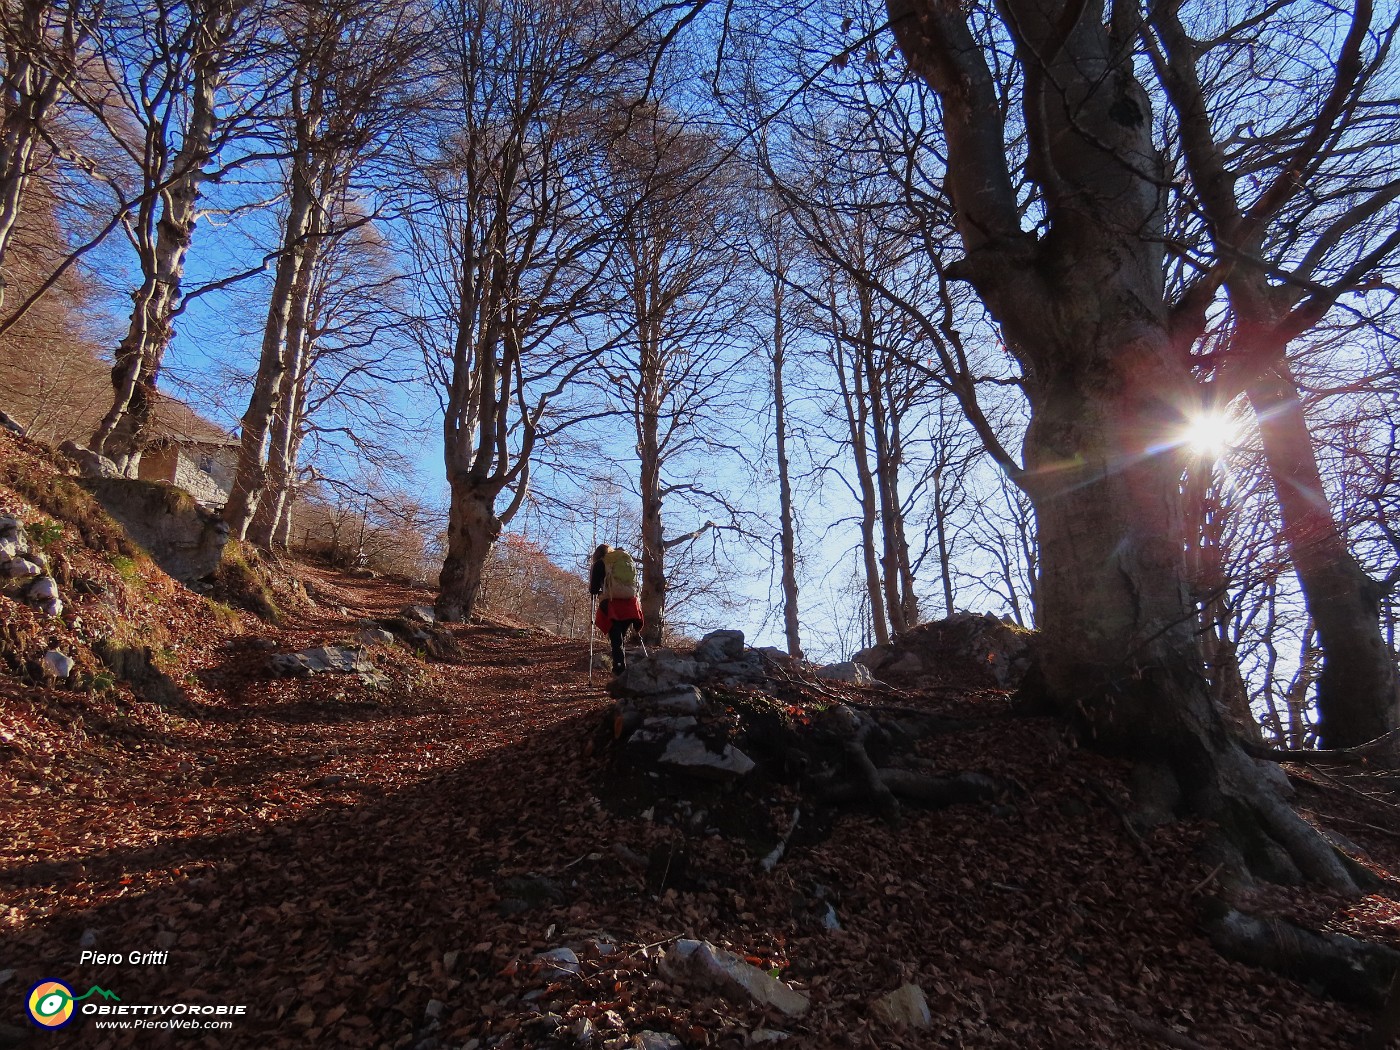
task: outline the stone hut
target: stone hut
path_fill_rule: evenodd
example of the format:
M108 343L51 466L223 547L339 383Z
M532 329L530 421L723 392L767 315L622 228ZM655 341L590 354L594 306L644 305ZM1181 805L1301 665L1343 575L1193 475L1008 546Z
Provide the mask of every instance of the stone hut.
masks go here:
M230 493L238 458L239 442L233 435L200 416L178 399L162 395L156 405L148 442L139 462L138 477L145 480L168 482L186 490L200 503L213 508L222 508Z

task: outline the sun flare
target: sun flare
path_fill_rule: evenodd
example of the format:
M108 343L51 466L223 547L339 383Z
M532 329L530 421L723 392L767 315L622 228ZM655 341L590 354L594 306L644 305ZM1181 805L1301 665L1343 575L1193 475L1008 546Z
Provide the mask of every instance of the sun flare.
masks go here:
M1192 417L1185 426L1182 439L1187 448L1197 456L1218 460L1238 439L1236 423L1229 416L1219 412L1202 412Z

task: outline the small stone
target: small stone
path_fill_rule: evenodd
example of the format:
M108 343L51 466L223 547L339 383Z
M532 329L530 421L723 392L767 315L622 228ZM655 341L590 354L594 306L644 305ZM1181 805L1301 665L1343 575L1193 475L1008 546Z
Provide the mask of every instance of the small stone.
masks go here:
M52 576L40 576L28 587L25 593L28 600L36 602L42 602L59 598L59 592L57 583Z
M58 680L66 680L71 674L75 666L75 662L70 657L56 650L51 650L43 655L42 662L45 673Z
M907 983L898 989L875 1001L872 1005L872 1013L879 1020L892 1024L903 1024L913 1028L927 1028L932 1026L932 1019L924 991L917 985Z
M592 1047L597 1037L597 1031L591 1019L584 1017L577 1020L570 1030L575 1040L576 1045L583 1047Z
M538 954L535 958L541 965L541 976L547 981L556 981L579 976L581 972L579 960L576 953L568 947L560 947Z
M99 932L93 928L89 928L84 930L80 937L79 944L79 949L91 949L95 948L98 942Z
M359 633L359 638L362 644L369 646L389 646L394 644L395 638L392 633L381 628L364 629Z
M647 1030L634 1034L630 1045L635 1050L683 1050L683 1045L677 1037L672 1034Z
M726 743L720 752L711 751L702 739L691 733L681 733L670 740L659 761L663 763L680 767L689 772L725 779L746 775L755 767L754 761L741 751Z
M10 982L14 977L17 971L13 969L8 969L4 970L0 970L0 987Z
M59 598L54 598L42 602L39 607L41 612L50 617L56 618L60 616L64 609L64 604Z
M816 676L820 679L839 682L845 682L860 685L868 685L874 680L869 668L862 664L851 661L846 661L823 666L816 671Z
M704 941L681 939L660 958L660 973L669 980L715 988L727 997L736 998L742 995L758 1004L772 1006L788 1016L801 1016L811 1007L809 996L747 962L734 954Z
M4 567L4 574L12 578L37 577L42 575L43 571L41 566L24 557L17 557L8 561Z
M424 1011L425 1017L431 1020L437 1020L441 1018L445 1011L446 1005L443 1001L436 999L431 999L427 1004Z
M760 1027L748 1033L747 1041L750 1045L780 1042L791 1037L791 1033L785 1031Z
M657 708L685 715L695 715L700 711L703 705L703 696L697 688L689 687L681 690L663 695L652 701Z

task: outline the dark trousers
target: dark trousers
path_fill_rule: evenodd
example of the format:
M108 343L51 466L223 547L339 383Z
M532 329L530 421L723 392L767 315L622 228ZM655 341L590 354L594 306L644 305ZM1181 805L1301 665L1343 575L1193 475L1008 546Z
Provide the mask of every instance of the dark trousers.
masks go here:
M609 629L609 637L611 644L613 669L614 673L618 673L625 669L626 664L623 646L623 640L629 628L636 627L639 633L642 625L640 621L633 619L612 622Z

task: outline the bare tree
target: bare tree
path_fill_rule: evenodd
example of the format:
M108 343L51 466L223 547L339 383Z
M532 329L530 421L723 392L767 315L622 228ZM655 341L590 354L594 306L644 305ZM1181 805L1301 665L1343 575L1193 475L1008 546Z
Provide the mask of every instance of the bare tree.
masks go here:
M787 348L788 283L791 278L793 239L780 202L760 199L758 205L760 216L756 254L758 265L770 276L771 298L771 333L765 344L769 361L774 402L773 417L774 452L778 477L780 570L785 638L788 655L800 659L803 655L800 642L799 593L796 569L797 549L788 435L788 408L784 382Z
M132 293L133 305L127 332L115 350L112 374L113 402L91 437L91 448L114 459L121 468L134 476L153 409L157 378L173 333L173 319L180 307L185 261L199 216L198 201L211 161L240 123L235 112L221 111L221 95L234 73L255 22L249 0L140 0L111 9L95 42L107 75L86 101L118 141L135 168L141 187L134 212L126 214L124 225L140 263L141 283Z
M1356 884L1327 844L1284 804L1227 732L1200 678L1201 655L1184 554L1183 461L1173 441L1186 407L1202 403L1188 354L1204 315L1174 314L1165 291L1165 159L1152 134L1151 102L1132 60L1142 17L1139 4L1120 1L1107 10L1036 0L1008 0L993 13L920 0L889 0L889 12L900 50L942 103L949 189L965 254L950 270L976 287L1023 366L1030 411L1021 484L1037 510L1043 674L1046 696L1104 745L1169 765L1192 803L1226 821L1238 842L1274 842L1306 875L1341 890ZM1034 203L1030 227L1013 176L1003 99L1018 91L1025 136L1026 177ZM1011 53L993 43L993 32L1011 45Z
M1195 274L1180 301L1180 313L1201 312L1222 291L1234 323L1229 352L1205 363L1215 375L1222 404L1243 389L1255 412L1294 566L1324 655L1317 687L1323 745L1344 748L1378 737L1400 724L1394 656L1381 635L1379 613L1383 590L1352 555L1329 504L1288 347L1334 311L1340 298L1367 286L1378 268L1400 252L1400 181L1394 173L1400 145L1400 108L1395 104L1393 47L1400 17L1364 1L1347 8L1297 1L1258 11L1203 11L1189 27L1178 4L1152 5L1142 29L1168 100L1190 186L1189 207L1199 218L1203 236L1186 247ZM1271 92L1266 102L1258 96L1259 70L1290 85L1287 93Z
M747 307L750 291L738 280L743 251L740 208L743 187L723 145L706 132L687 127L678 115L656 106L635 111L612 151L612 207L622 240L614 258L614 274L627 326L621 349L631 360L608 369L610 379L635 431L642 516L640 597L647 640L660 644L664 629L668 588L667 563L673 552L715 529L740 530L738 504L713 481L714 459L697 470L696 455L716 456L727 452L722 417L732 397L726 383L737 363L732 352L739 323ZM718 524L712 517L678 535L666 535L662 512L668 500L686 502L723 517Z
M442 405L445 466L451 493L446 554L439 580L438 617L450 622L472 615L491 547L525 502L539 442L568 421L549 415L555 400L598 352L596 335L588 330L610 235L601 222L597 153L608 136L597 102L610 94L615 59L604 61L614 28L600 8L576 13L538 0L467 0L440 6L438 30L444 61L442 100L454 113L451 131L422 148L417 204L408 227L423 307L415 332Z
M53 115L75 74L94 23L101 17L102 4L75 0L6 0L0 7L0 44L3 48L4 67L0 72L0 307L4 306L6 286L5 264L30 180L46 161L43 138L54 134Z
M422 50L427 34L417 5L390 4L380 0L347 0L339 4L293 3L284 8L282 34L293 50L286 112L280 115L286 160L284 173L286 202L258 368L241 425L239 462L225 515L233 535L244 539L269 488L269 456L277 459L271 498L277 502L287 475L287 435L297 411L291 408L306 368L308 312L323 260L334 241L370 221L372 216L343 204L355 192L354 177L395 143L395 134L418 112L421 81L403 76L403 70ZM257 539L267 541L279 515L273 507L265 514ZM281 412L280 438L272 433Z

